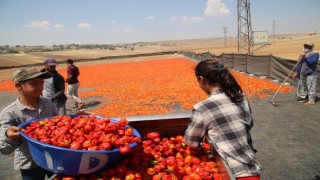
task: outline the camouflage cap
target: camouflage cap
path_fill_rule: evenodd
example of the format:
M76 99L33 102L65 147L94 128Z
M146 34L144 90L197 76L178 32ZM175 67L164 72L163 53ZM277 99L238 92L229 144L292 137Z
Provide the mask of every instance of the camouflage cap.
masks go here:
M28 67L26 68L21 68L17 70L17 71L13 73L13 79L14 83L19 82L25 81L30 79L38 77L39 78L46 79L52 77L52 74L48 72L42 72L37 69L33 67Z

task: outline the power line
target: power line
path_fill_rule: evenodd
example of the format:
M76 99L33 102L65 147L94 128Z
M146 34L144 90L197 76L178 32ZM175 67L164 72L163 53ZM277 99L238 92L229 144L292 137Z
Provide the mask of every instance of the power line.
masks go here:
M276 28L276 23L274 19L273 20L273 30L272 34L273 38L272 36L273 43L275 43L276 35L275 36L276 32L275 34Z
M226 48L227 46L227 28L229 27L223 27L224 39L224 44Z

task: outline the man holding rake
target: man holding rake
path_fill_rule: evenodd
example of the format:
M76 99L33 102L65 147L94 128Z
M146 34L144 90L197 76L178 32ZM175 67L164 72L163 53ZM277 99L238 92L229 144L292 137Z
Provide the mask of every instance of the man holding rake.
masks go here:
M317 52L313 52L314 46L314 44L310 42L303 44L304 47L302 57L300 61L295 70L295 72L292 79L299 78L297 88L297 95L298 101L303 103L306 105L314 105L315 103L316 94L317 78L318 77L317 70L317 65L319 57L319 53Z

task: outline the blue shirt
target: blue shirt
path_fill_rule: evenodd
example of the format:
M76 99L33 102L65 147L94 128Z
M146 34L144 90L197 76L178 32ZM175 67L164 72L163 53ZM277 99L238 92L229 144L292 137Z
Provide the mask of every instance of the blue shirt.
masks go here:
M307 76L312 75L316 75L317 73L317 65L319 57L319 53L315 52L312 52L308 54L307 57L302 58L294 71L300 75Z

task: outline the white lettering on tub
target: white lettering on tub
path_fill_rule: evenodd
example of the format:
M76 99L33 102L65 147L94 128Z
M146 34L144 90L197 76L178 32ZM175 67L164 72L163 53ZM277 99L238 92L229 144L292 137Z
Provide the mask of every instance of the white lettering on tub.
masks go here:
M46 157L47 166L48 168L54 170L53 168L53 164L51 155L48 153L50 152L44 151L45 159Z
M81 158L79 169L79 171L78 172L82 174L89 174L94 172L102 168L108 161L108 156L105 154L83 154ZM100 161L98 163L98 164L90 169L90 161L93 159Z

